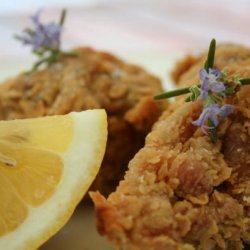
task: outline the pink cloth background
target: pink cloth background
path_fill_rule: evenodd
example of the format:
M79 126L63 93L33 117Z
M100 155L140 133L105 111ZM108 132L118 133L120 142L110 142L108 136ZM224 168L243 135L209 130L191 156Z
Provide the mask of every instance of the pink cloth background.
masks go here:
M218 42L231 42L242 43L246 45L250 45L250 33L249 29L250 17L250 1L244 0L212 0L208 1L188 0L115 0L73 0L69 1L63 0L39 0L35 1L27 0L13 0L9 3L0 3L0 32L1 36L0 45L0 78L14 72L14 65L16 71L29 66L33 59L29 52L30 48L23 47L12 38L13 34L19 32L30 23L28 17L39 8L44 8L43 21L49 21L58 18L61 8L65 6L69 9L63 37L63 47L67 49L76 46L89 46L113 52L125 58L142 58L134 61L143 61L144 56L155 58L166 58L190 52L197 52L207 47L211 38L215 37Z

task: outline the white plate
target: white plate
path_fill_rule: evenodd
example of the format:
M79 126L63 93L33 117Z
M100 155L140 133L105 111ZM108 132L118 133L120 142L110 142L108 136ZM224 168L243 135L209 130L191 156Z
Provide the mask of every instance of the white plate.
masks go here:
M113 247L107 242L105 238L101 237L98 233L95 226L95 218L94 209L91 205L83 203L78 207L70 220L59 232L40 248L40 250L113 250Z

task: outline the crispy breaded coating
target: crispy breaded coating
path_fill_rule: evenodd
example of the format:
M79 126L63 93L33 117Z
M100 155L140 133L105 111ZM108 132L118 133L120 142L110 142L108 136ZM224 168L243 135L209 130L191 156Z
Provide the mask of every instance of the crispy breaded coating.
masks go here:
M176 105L176 110L166 111L161 118L154 126L152 132L147 136L145 146L135 156L129 165L129 169L116 191L106 199L99 193L91 193L96 207L97 221L97 226L100 233L110 239L119 250L218 250L222 249L239 250L244 248L243 243L250 243L250 112L250 86L244 86L234 97L225 99L225 103L235 104L235 112L227 118L222 120L218 128L218 140L216 144L212 144L209 137L203 134L200 129L192 125L192 121L198 118L202 107L200 101L189 103L182 101L182 105ZM226 61L229 60L228 71L250 76L250 49L229 45L233 48L230 54L228 46L217 48L217 62L226 65ZM179 79L187 79L190 83L195 81L198 69L202 67L205 56L196 63ZM246 50L245 60L249 63L249 67L242 68L243 62L243 57L240 53L240 59L236 59L240 50ZM237 64L230 63L232 59L242 65L237 70ZM191 72L197 68L195 77Z
M65 114L74 111L78 111L97 108L105 108L108 115L108 129L109 131L107 149L100 173L96 179L92 189L97 190L101 190L104 194L108 194L117 186L118 182L122 177L129 161L138 149L143 146L145 136L162 111L162 107L166 104L154 102L152 96L162 91L161 83L159 79L151 75L138 66L128 64L110 54L93 50L89 48L80 48L75 51L77 57L64 57L58 62L51 65L44 70L21 74L5 82L0 87L0 119L10 119L34 117L49 115Z

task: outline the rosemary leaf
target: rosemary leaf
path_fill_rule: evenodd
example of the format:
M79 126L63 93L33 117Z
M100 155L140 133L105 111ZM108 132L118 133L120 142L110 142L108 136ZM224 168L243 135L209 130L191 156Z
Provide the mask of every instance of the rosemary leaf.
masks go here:
M209 68L213 68L214 62L215 53L216 45L216 40L214 39L212 39L210 43L207 59L204 65L204 69L208 72L207 73L209 72Z
M250 85L250 78L244 78L240 79L241 86L242 85Z
M63 26L66 16L67 12L66 9L63 9L61 13L59 24L62 26Z

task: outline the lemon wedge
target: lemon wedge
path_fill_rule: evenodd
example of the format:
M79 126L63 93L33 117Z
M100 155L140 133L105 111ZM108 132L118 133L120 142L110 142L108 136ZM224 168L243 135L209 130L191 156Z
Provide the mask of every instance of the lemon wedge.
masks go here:
M104 110L91 110L78 113L74 112L67 115L30 119L7 121L0 121L0 249L13 250L36 249L53 235L65 224L72 214L76 206L87 191L98 171L102 161L105 150L107 138L107 118Z

